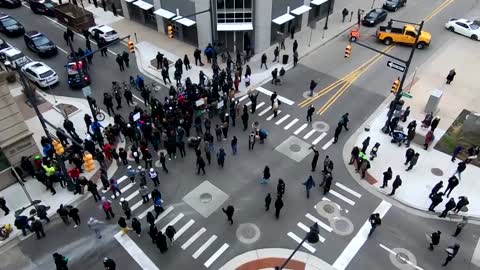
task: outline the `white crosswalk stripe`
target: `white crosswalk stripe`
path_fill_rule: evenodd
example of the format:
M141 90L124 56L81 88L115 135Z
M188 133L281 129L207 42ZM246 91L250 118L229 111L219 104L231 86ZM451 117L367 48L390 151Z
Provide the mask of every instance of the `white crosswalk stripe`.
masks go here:
M263 111L258 114L258 116L262 116L266 113L272 109L269 107L263 110Z
M225 243L204 263L204 266L208 268L216 259L222 255L229 246L229 245Z
M333 231L333 229L328 225L318 219L309 213L308 212L305 216L312 221L318 223L319 226L323 228L329 232Z
M218 238L217 237L216 235L212 235L192 256L195 260L196 259Z
M314 145L318 144L318 142L319 142L328 134L324 132L320 135L320 136L315 139L312 143Z
M309 125L307 124L303 124L302 126L297 129L294 133L294 135L297 135L304 129Z
M142 205L143 205L143 200L141 200L139 201L130 207L131 211L134 211L135 210Z
M240 97L238 101L240 102L246 99L247 97L248 99L248 95L245 95L241 97L241 99Z
M310 233L310 228L304 224L300 222L298 222L297 225L299 227L303 230L308 233L309 231ZM319 234L318 233L319 239L319 241L323 243L324 241L325 243L325 238L323 237Z
M308 132L303 138L303 139L307 139L311 136L316 132L316 130L312 130Z
M183 250L187 249L190 245L200 237L206 230L203 226L202 228L189 238L181 247Z
M253 103L250 101L248 102L244 105L249 106Z
M274 123L277 125L281 124L283 122L291 116L288 114L284 116L276 122Z
M322 148L322 150L325 150L333 144L334 138L330 139Z
M353 190L338 182L335 182L335 185L348 192L354 196L358 198L361 198L362 195L359 193Z
M292 232L289 232L287 235L293 239L293 240L299 244L302 242L302 239L296 235ZM316 249L314 248L309 244L305 242L301 245L312 253L315 253Z
M355 202L353 201L341 194L332 189L328 192L331 194L347 203L353 206L355 205Z
M190 219L187 223L178 230L174 237L174 241L176 241L181 235L185 233L185 231L189 229L195 222L193 219Z
M129 201L133 198L139 194L139 190L137 190L135 191L125 198L126 201Z
M269 116L265 119L268 121L269 121L273 119L275 115L273 114ZM277 115L278 117L278 113L279 115L281 112L281 110L278 110Z
M286 130L290 129L293 125L299 121L299 120L300 119L296 118L293 120L288 124L284 127L284 130Z
M180 219L184 217L184 214L183 213L179 213L174 219L167 224L161 229L162 233L165 233L165 231L168 226L172 226L176 224Z
M262 107L264 104L265 106L265 102L263 102L259 103L256 107L256 109L258 109Z
M156 218L155 223L156 224L158 222L170 213L174 208L175 207L171 206L166 209Z

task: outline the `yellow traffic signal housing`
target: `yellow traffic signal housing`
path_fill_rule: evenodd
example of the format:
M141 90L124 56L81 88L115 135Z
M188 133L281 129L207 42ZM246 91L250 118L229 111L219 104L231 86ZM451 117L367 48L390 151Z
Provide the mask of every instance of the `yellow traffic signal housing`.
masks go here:
M396 94L397 94L398 88L399 90L400 80L398 79L396 79L393 83L391 91L391 93Z
M347 58L349 58L351 54L351 46L350 44L348 45L347 46L345 50L345 54L344 57Z
M128 46L129 52L133 54L134 52L135 54L135 49L133 41L130 39L128 41Z
M95 168L95 166L92 155L90 154L85 154L83 158L85 170L88 172L90 172L94 170Z
M53 146L55 151L56 155L62 155L64 152L64 148L62 144L58 141L57 140L53 140L52 143Z
M172 26L171 24L167 26L167 36L170 38L174 38L174 29L173 24Z

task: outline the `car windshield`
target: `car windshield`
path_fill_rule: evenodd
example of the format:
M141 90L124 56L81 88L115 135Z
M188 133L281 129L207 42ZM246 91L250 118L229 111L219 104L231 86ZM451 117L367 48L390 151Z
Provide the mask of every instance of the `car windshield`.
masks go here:
M476 30L479 29L480 25L480 22L478 21L474 21L471 25L470 23L470 27L472 30Z
M112 36L118 33L114 30L111 31L109 31L104 34L107 36Z
M18 54L16 54L8 57L8 59L12 62L13 62L23 57L24 55L20 53Z
M1 21L4 27L7 27L12 26L18 24L16 23L18 22L13 19L9 17L7 18L1 20Z
M54 74L55 73L51 70L49 70L45 72L41 74L40 73L40 77L41 79L46 78Z
M45 7L51 9L49 8L54 8L55 6L51 3L44 3L44 5Z
M38 47L41 46L47 45L51 42L44 36L40 36L32 39L34 44Z
M368 13L366 17L367 18L371 19L376 18L379 14L375 11L371 11L373 12Z

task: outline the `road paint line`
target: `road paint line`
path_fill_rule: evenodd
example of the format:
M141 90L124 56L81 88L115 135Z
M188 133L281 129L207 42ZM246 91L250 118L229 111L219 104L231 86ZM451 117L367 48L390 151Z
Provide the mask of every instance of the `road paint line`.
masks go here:
M132 95L132 96L142 103L144 103L143 99L141 99L138 97L134 95Z
M330 226L321 221L309 213L308 213L304 216L306 217L312 221L317 223L319 226L323 228L329 232L332 232L333 230Z
M353 201L341 194L332 189L328 192L331 194L347 203L351 205L352 206L356 205L355 204L355 202Z
M323 132L319 137L312 142L313 145L315 145L319 143L327 134L328 133Z
M165 233L165 231L168 226L172 226L176 224L180 219L184 217L184 214L183 213L179 213L174 219L167 224L161 229L162 233Z
M303 139L307 139L311 136L316 132L316 130L312 130L308 132L303 138Z
M149 258L135 243L127 234L122 235L121 232L119 232L115 234L115 238L120 244L137 263L142 269L155 270L159 270L159 269Z
M244 105L249 106L253 103L250 101L248 102Z
M361 248L368 238L368 234L370 230L371 226L370 221L369 223L368 218L363 225L354 237L336 260L332 266L338 270L344 270L348 265ZM379 214L382 219L388 211L392 205L386 201L382 201L379 205L373 212Z
M169 207L161 213L155 221L155 225L158 222L171 212L174 208L175 207L171 206Z
M335 185L348 192L354 196L358 198L361 198L362 196L361 194L353 190L338 182L336 182Z
M154 207L152 204L149 208L148 208L138 216L139 219L143 219L147 214L148 212L153 211Z
M134 211L135 210L142 205L143 205L143 200L140 200L140 201L136 203L132 206L131 206L130 210L131 208L131 211Z
M256 109L258 109L264 105L265 105L265 102L261 102L260 104L257 104Z
M277 95L277 99L284 103L288 105L292 105L296 103L295 102L289 99L279 95ZM273 92L262 87L257 87L256 90L265 94L268 96L270 96L274 93Z
M388 248L382 244L379 244L379 246L398 258L402 258L400 259L402 260L413 267L419 270L424 270L424 269L418 266L402 256L394 251Z
M122 182L128 178L127 176L124 176L120 177L117 181L118 184L122 183Z
M302 126L297 129L294 133L294 135L297 135L304 129L309 125L307 124L303 124Z
M296 242L299 244L302 242L302 239L296 235L292 232L288 232L290 233L286 234ZM316 249L314 248L309 244L305 242L301 245L312 253L315 253Z
M300 120L297 118L296 118L293 120L288 124L284 127L284 130L288 130L290 128L296 123Z
M330 139L322 148L322 150L325 150L333 144L334 138Z
M122 194L118 195L121 197L124 192L128 191L131 188L136 184L130 183L126 185L126 186L121 189L120 188L120 193L122 193ZM116 197L113 195L111 195L111 198L113 199Z
M241 97L241 99L240 97L238 101L240 102L246 99L247 97L248 99L248 95L245 95Z
M269 107L263 110L263 111L258 114L258 116L262 116L266 113L272 109Z
M281 124L283 122L291 116L288 114L286 115L280 119L276 122L274 123L277 125Z
M208 268L212 263L216 261L216 259L222 255L226 250L229 246L229 245L225 243L204 263L204 266Z
M196 259L218 238L217 237L216 235L212 235L192 256L195 260Z
M308 233L309 231L310 233L310 228L304 224L300 222L298 222L297 225L299 227L303 230ZM325 242L325 238L323 237L319 234L318 233L319 239L319 241L323 242L321 243Z
M187 248L203 234L206 230L203 226L202 228L189 238L181 247L184 251Z
M193 219L190 219L185 225L180 228L174 236L174 240L172 241L176 241L181 235L185 233L185 231L191 227L195 222Z
M124 199L127 201L129 201L137 195L139 194L139 190L136 190L136 191L132 193L127 197Z
M266 118L266 121L269 121L273 119L274 118L274 114L271 115ZM279 115L281 112L281 110L278 110L277 115L278 117L278 113Z

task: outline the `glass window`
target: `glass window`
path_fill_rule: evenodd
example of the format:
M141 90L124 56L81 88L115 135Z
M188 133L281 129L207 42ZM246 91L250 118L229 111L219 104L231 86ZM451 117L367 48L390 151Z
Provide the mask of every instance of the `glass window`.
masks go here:
M227 9L233 9L234 7L234 1L236 0L225 0L225 5Z
M217 9L224 9L225 7L225 0L217 0Z
M250 9L252 8L252 4L253 0L244 0L244 6L246 9Z

